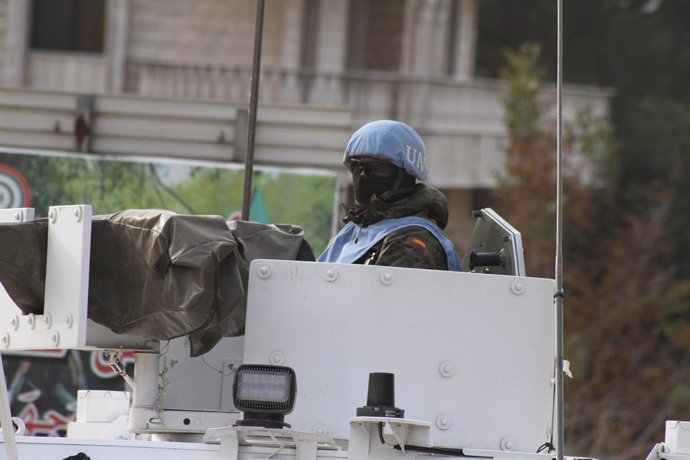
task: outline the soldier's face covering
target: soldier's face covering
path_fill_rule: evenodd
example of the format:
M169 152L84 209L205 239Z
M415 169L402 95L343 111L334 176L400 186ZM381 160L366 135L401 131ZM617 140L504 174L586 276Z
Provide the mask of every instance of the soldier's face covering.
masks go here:
M373 195L380 196L381 194L394 188L399 174L399 168L387 162L382 161L353 159L346 164L353 177L353 185L354 193L357 204L368 204Z

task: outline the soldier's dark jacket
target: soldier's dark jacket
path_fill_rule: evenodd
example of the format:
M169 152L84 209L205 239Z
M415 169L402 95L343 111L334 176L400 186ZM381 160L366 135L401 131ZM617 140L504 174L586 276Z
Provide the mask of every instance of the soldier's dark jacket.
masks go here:
M392 232L373 246L357 263L363 264L393 266L415 268L447 270L448 266L446 253L438 240L426 229L416 226L409 226ZM418 182L411 192L390 196L385 192L381 198L374 197L366 207L347 209L345 221L364 226L386 219L416 216L428 219L435 223L439 228L444 229L448 221L448 207L446 198L438 189Z

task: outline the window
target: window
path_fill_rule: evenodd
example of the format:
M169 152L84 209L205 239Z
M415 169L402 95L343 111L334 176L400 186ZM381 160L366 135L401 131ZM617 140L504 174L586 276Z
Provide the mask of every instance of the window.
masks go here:
M402 49L402 35L404 22L405 2L398 0L353 0L350 4L349 45L348 68L357 69L392 71L400 71Z
M103 52L104 42L105 0L33 0L32 9L30 44L32 49L69 51L99 53Z

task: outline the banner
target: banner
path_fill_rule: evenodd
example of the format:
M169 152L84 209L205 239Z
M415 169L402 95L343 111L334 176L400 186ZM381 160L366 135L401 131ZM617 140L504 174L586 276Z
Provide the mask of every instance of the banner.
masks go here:
M244 169L239 164L131 157L126 158L0 148L0 208L34 207L38 218L45 216L51 205L92 204L94 214L107 214L126 209L167 209L183 214L220 215L227 219L239 219L242 200ZM28 435L64 435L68 421L75 419L77 389L124 390L123 380L110 368L102 352L64 351L34 351L3 354L13 414L25 420ZM263 223L288 223L301 226L316 255L320 254L331 238L335 214L336 174L314 170L256 167L253 178L253 191L250 209L250 220ZM121 360L131 368L133 356L126 353Z
M94 214L108 214L126 209L167 209L183 214L220 215L228 219L238 219L240 215L245 169L239 164L150 158L128 157L124 158L0 148L0 208L21 207L35 207L37 217L45 216L50 205L92 204ZM250 220L262 223L288 223L300 226L304 229L306 238L317 255L324 249L331 236L335 214L336 174L315 170L266 167L257 166L254 170Z

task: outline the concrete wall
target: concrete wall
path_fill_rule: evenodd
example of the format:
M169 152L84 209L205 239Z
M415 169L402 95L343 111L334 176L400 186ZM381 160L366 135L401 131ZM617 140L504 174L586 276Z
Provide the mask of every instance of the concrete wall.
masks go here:
M7 21L8 0L0 0L0 84L4 83L4 72L1 71L5 68L6 43Z
M317 39L316 66L319 70L329 72L336 72L344 70L346 50L348 7L349 2L341 0L322 0L319 6L319 29L317 33Z
M226 103L171 100L107 95L85 96L73 93L12 89L0 89L0 138L3 146L86 152L117 155L145 155L175 157L193 160L204 160L244 162L247 127L246 107ZM322 109L303 106L276 106L264 105L258 113L255 152L255 162L266 165L304 166L318 166L338 169L343 147L349 138L351 121L349 111L340 109ZM79 115L84 116L89 129L88 136L81 137L75 126Z
M136 58L151 58L174 61L197 61L224 62L239 65L250 65L253 47L256 5L253 1L241 0L131 0L130 6L129 57ZM270 0L266 9L264 18L263 63L268 66L281 64L281 58L284 33L284 18L285 0Z

